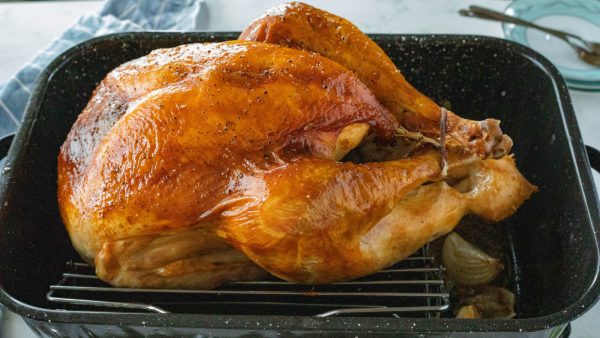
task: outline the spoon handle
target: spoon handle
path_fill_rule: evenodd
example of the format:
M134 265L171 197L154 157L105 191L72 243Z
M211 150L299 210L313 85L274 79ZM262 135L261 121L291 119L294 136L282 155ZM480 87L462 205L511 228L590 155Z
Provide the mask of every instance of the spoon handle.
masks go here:
M570 37L578 40L582 39L575 35L561 31L537 25L537 24L518 18L501 13L496 11L474 5L469 7L469 10L461 10L459 14L466 16L511 23L515 24L534 28L543 31L547 33L558 37L568 42Z

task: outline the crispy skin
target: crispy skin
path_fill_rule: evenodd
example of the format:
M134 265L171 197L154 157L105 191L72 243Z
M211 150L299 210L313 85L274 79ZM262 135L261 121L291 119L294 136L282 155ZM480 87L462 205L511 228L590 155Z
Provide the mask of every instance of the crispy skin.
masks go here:
M261 202L263 185L254 175L284 166L292 159L303 157L334 158L337 150L337 137L348 125L369 124L383 140L392 138L397 124L394 118L353 74L337 64L319 55L272 45L250 42L228 42L217 44L199 44L155 51L148 56L123 65L110 73L101 84L73 127L59 154L58 198L62 216L75 248L89 262L103 263L98 254L109 242L144 235L161 233L167 235L197 226L213 228L224 212ZM241 191L256 191L253 199L238 196Z
M340 17L303 3L293 2L275 7L253 22L249 26L240 36L240 40L262 41L315 52L327 57L355 73L361 81L367 85L382 104L393 112L402 126L409 130L421 132L430 137L439 138L441 108L437 104L414 88L404 77L382 49L350 22ZM491 156L500 157L508 153L513 143L508 136L502 134L498 120L490 119L479 121L464 119L449 111L447 117L447 145L453 149L467 150L481 157Z
M256 265L242 253L230 246L227 242L215 235L213 231L200 227L192 227L171 233L165 232L130 237L116 240L106 241L95 259L96 272L99 277L113 285L143 288L195 288L212 289L228 281L256 280L268 276L267 272Z
M274 275L292 282L317 284L348 280L375 272L389 266L410 255L426 243L451 231L465 214L473 214L491 221L498 221L511 215L537 188L529 183L518 171L512 158L477 160L472 158L451 164L450 179L461 180L460 189L452 187L440 179L439 154L429 153L402 160L364 164L338 163L322 160L298 160L263 176L268 192L263 202L254 208L231 212L217 233L245 253L249 258ZM254 191L248 191L249 196L256 196ZM437 183L423 185L433 180Z
M176 288L214 288L228 281L261 279L267 272L297 283L326 283L360 277L390 265L407 256L432 239L451 230L464 214L471 213L495 222L510 215L536 190L518 171L512 158L484 159L489 149L477 153L467 145L449 154L449 177L442 177L440 152L421 148L411 157L359 164L337 161L362 142L393 143L399 124L408 121L393 105L372 93L374 89L355 68L315 53L261 42L235 41L222 43L185 45L170 49L162 49L116 68L100 84L63 144L58 158L58 200L61 214L74 246L85 260L95 265L98 277L116 286ZM401 76L394 68L385 70Z

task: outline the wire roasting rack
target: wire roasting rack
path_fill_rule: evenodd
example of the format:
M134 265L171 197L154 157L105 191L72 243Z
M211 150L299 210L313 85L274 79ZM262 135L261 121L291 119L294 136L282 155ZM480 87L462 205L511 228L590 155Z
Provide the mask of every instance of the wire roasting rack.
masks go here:
M445 289L442 275L443 267L435 266L433 257L426 255L426 247L390 268L353 281L314 286L293 284L275 278L259 281L229 283L215 290L145 289L136 289L112 287L97 278L92 267L84 263L69 261L60 281L49 288L47 300L65 310L88 311L162 313L244 314L267 315L289 315L322 317L337 316L380 316L427 318L437 317L449 308L449 295Z

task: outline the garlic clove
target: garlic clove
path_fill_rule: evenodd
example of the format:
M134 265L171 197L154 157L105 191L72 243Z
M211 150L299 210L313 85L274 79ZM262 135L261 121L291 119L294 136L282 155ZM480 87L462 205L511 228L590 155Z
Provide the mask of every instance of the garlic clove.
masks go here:
M475 305L468 305L460 308L456 316L456 318L467 319L482 318L480 313Z
M450 279L460 285L482 285L491 282L502 271L504 267L501 261L488 255L480 249L466 241L459 235L453 232L447 236L444 242L442 250L442 262Z

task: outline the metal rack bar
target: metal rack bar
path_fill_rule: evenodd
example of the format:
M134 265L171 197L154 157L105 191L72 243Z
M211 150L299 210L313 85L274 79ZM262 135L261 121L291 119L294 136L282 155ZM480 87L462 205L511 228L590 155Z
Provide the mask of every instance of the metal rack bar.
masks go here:
M420 314L427 317L437 316L449 308L449 294L445 291L444 282L441 276L442 268L433 266L434 258L423 254L426 250L422 249L419 255L411 256L395 266L354 281L334 283L323 286L312 286L292 284L281 280L273 280L232 282L220 289L212 290L152 289L136 289L112 287L98 279L93 270L88 264L79 262L67 262L68 271L64 272L60 281L50 287L46 298L51 302L84 311L97 311L101 308L125 312L140 311L155 313L168 313L179 305L197 307L200 314L211 308L227 305L238 309L250 306L259 307L277 307L287 309L299 309L302 313L313 312L312 316L321 317L348 315L370 315L377 314L398 317L408 314ZM174 295L190 295L185 297Z
M159 290L155 289L134 289L128 288L106 287L73 286L57 285L53 285L49 288L53 290L86 291L97 292L110 292L133 293L162 293L197 294L220 295L269 295L292 296L312 296L310 297L327 296L356 297L448 297L448 293L436 293L382 292L327 292L307 290L308 291L298 291L244 290L192 290L170 289Z
M129 302L123 302L105 301L82 299L78 299L58 297L49 294L47 297L48 300L55 302L87 306L104 307L124 309L146 310L146 311L158 313L168 313L170 312L156 306L146 304Z
M444 311L449 308L449 304L445 304L440 306L432 306L410 307L389 307L367 308L356 308L338 309L322 313L315 315L315 317L328 317L336 315L345 314L373 313L387 313L410 312L420 312L427 311L425 312L436 311Z
M397 280L363 281L356 281L332 283L328 285L387 285L410 284L416 284L420 285L427 284L437 284L441 285L444 283L442 279L429 280L423 279L421 280ZM285 281L276 281L253 281L231 282L227 285L290 285L290 283ZM63 273L63 277L69 278L73 278L90 279L98 280L98 277L95 275L76 273ZM180 290L186 292L190 292L190 290Z
M344 282L332 283L328 285L398 285L415 284L419 285L428 284L435 284L442 285L444 282L440 279L438 280L397 280L389 281L385 280L381 281L358 281ZM227 284L230 285L289 285L289 283L284 281L245 281L243 282L234 282Z

